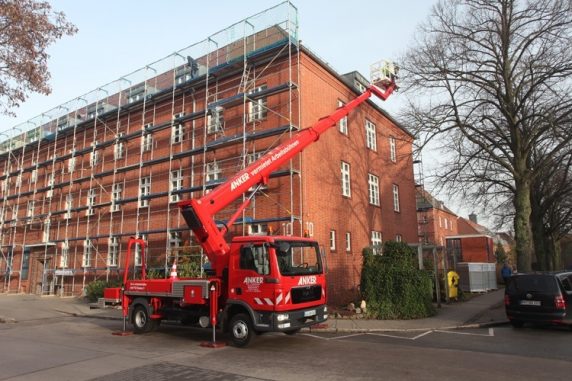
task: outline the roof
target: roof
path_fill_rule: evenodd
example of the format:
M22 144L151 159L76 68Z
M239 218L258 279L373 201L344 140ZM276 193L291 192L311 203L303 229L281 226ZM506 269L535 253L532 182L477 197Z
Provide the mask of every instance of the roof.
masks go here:
M469 220L462 217L458 217L457 224L459 233L464 235L469 234L478 234L485 235L493 237L495 234L487 228L479 224Z
M416 203L417 209L428 209L432 208L441 210L454 216L458 216L451 210L445 206L444 202L438 200L427 191L418 187L416 190Z

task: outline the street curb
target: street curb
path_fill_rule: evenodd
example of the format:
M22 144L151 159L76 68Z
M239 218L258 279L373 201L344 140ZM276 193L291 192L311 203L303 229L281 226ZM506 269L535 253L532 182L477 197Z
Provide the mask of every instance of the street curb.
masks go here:
M475 328L486 328L510 324L508 320L505 321L493 322L466 324L455 326L416 328L305 328L301 330L301 332L310 333L371 333L394 332L408 332L446 330L468 329Z

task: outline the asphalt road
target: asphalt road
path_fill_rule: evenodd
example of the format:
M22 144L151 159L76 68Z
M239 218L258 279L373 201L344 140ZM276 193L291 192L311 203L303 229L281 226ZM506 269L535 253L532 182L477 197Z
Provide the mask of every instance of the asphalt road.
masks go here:
M281 334L260 335L248 349L229 348L213 349L200 347L199 342L210 339L210 334L174 325L164 325L156 332L146 335L114 336L110 333L121 328L119 321L74 317L62 317L5 324L0 324L0 380L279 380L471 380L532 380L556 378L567 380L572 372L572 332L563 329L547 328L525 328L517 331L509 327L501 327L455 331L437 331L346 335L316 334L301 334L292 337Z

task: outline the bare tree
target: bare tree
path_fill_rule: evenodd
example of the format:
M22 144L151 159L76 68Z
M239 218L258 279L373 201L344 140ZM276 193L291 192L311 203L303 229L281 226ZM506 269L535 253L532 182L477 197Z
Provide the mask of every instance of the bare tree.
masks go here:
M531 210L530 191L535 176L540 176L531 163L531 157L534 147L541 143L550 148L535 168L541 168L566 147L571 132L565 128L572 115L572 100L570 96L570 76L572 72L572 6L569 0L551 0L540 2L520 0L442 0L435 6L429 19L421 28L421 35L416 45L408 51L402 65L405 90L410 93L414 90L417 101L411 103L404 115L405 121L427 141L438 135L456 149L450 152L451 158L443 172L450 181L463 182L465 177L473 180L469 186L482 192L484 198L510 193L514 211L514 227L519 270L530 271L533 246L530 222Z
M17 107L27 99L29 91L48 95L52 91L48 84L50 76L47 66L48 55L46 51L48 46L64 35L72 35L77 32L77 28L67 21L63 13L53 11L50 3L31 0L0 0L0 113L14 116L13 108Z

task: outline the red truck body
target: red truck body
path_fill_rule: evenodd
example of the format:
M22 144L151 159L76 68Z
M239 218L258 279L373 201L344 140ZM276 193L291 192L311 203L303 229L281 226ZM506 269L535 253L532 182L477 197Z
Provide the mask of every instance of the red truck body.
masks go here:
M327 321L326 280L323 259L317 242L307 238L287 236L256 236L234 237L229 245L225 238L227 231L248 204L253 195L252 188L268 183L270 174L308 146L318 140L320 135L374 94L384 100L396 89L394 69L391 65L391 73L378 83L381 87L371 85L364 93L308 128L301 130L289 140L275 148L200 199L186 200L179 203L182 214L211 263L207 278L178 278L174 271L169 279L147 279L145 265L141 269L141 279L129 281L128 276L132 245L144 246L144 240L130 239L127 252L123 288L105 289L105 299L121 301L124 315L133 325L135 332L147 332L153 330L163 320L178 320L185 324L197 324L202 327L217 326L230 333L234 346L246 346L257 333L272 331L293 334L302 328ZM216 213L246 193L247 199L221 228L214 218Z

